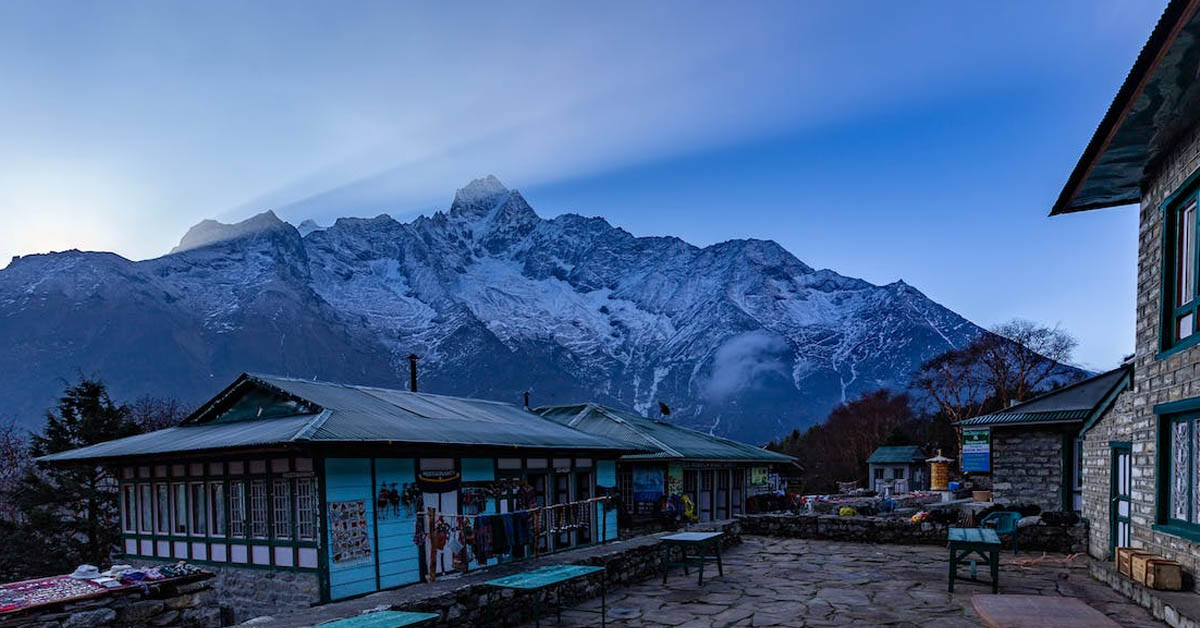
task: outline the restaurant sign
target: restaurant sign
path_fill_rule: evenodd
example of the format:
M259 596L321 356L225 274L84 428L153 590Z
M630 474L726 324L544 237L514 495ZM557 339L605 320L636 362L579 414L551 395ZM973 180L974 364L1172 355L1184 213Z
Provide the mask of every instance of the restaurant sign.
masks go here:
M964 429L962 433L962 452L961 463L963 472L975 472L990 473L990 428Z

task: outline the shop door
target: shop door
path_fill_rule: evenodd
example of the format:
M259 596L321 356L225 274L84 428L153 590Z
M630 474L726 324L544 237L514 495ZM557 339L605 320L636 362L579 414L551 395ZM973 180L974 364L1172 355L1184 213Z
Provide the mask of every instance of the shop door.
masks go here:
M594 528L596 520L594 504L582 504L577 508L576 519L577 530L576 535L576 542L581 544L593 542L594 537ZM588 471L575 471L576 485L575 500L581 502L591 498L594 484L592 472Z
M1131 445L1128 443L1112 444L1110 487L1111 500L1110 505L1110 556L1117 547L1128 547L1130 543L1131 519Z

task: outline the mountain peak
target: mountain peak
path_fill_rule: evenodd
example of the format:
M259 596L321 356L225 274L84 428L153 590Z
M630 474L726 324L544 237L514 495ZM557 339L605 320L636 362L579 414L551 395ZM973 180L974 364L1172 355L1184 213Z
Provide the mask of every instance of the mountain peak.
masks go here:
M485 215L502 202L511 191L493 175L488 175L484 177L475 179L462 188L457 190L450 211L451 215L469 214L475 216Z
M270 209L240 222L229 224L210 219L203 220L189 229L181 239L179 245L172 249L170 253L178 253L238 238L256 233L291 227L283 221Z

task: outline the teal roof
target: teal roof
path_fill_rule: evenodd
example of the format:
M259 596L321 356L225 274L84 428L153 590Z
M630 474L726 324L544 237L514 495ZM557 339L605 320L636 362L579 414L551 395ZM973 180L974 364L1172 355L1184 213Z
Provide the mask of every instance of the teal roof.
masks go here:
M882 446L877 448L866 461L867 463L882 464L890 463L895 464L902 464L918 462L923 463L925 459L925 455L922 449L918 446Z
M1050 424L1061 423L1082 423L1090 417L1107 409L1119 393L1129 385L1130 371L1128 367L1119 367L1036 397L1025 402L1014 405L1002 411L958 421L955 425L961 427L977 427Z
M678 459L720 461L791 463L795 458L751 445L678 426L666 421L651 419L626 411L591 403L536 408L535 413L563 425L604 438L630 442L653 449L653 453L637 453L624 456L622 460L667 460Z
M179 426L41 457L44 462L108 459L192 451L291 444L365 442L495 446L560 450L605 450L617 453L648 451L649 447L589 434L541 417L516 405L492 401L245 373L230 386L191 415Z

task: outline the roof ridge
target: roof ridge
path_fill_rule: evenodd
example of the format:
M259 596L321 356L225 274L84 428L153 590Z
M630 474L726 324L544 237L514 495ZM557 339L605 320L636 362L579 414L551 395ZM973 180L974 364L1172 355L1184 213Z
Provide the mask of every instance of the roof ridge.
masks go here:
M1023 406L1027 405L1046 398L1060 394L1077 387L1094 381L1113 374L1119 371L1124 371L1129 368L1124 365L1077 381L1062 387L1045 392L1021 402L1003 409L980 416L987 416L1001 414L1013 413ZM1032 411L1033 413L1050 411Z
M650 435L638 432L630 427L629 429L642 438L646 440L673 456L678 457L683 457L681 453L668 445ZM603 406L595 405L594 407L600 412L621 425L629 426L629 422L624 418L619 416Z
M332 415L331 411L323 408L312 420L308 422L289 439L290 441L303 440L309 440L313 434L323 426L329 419Z

